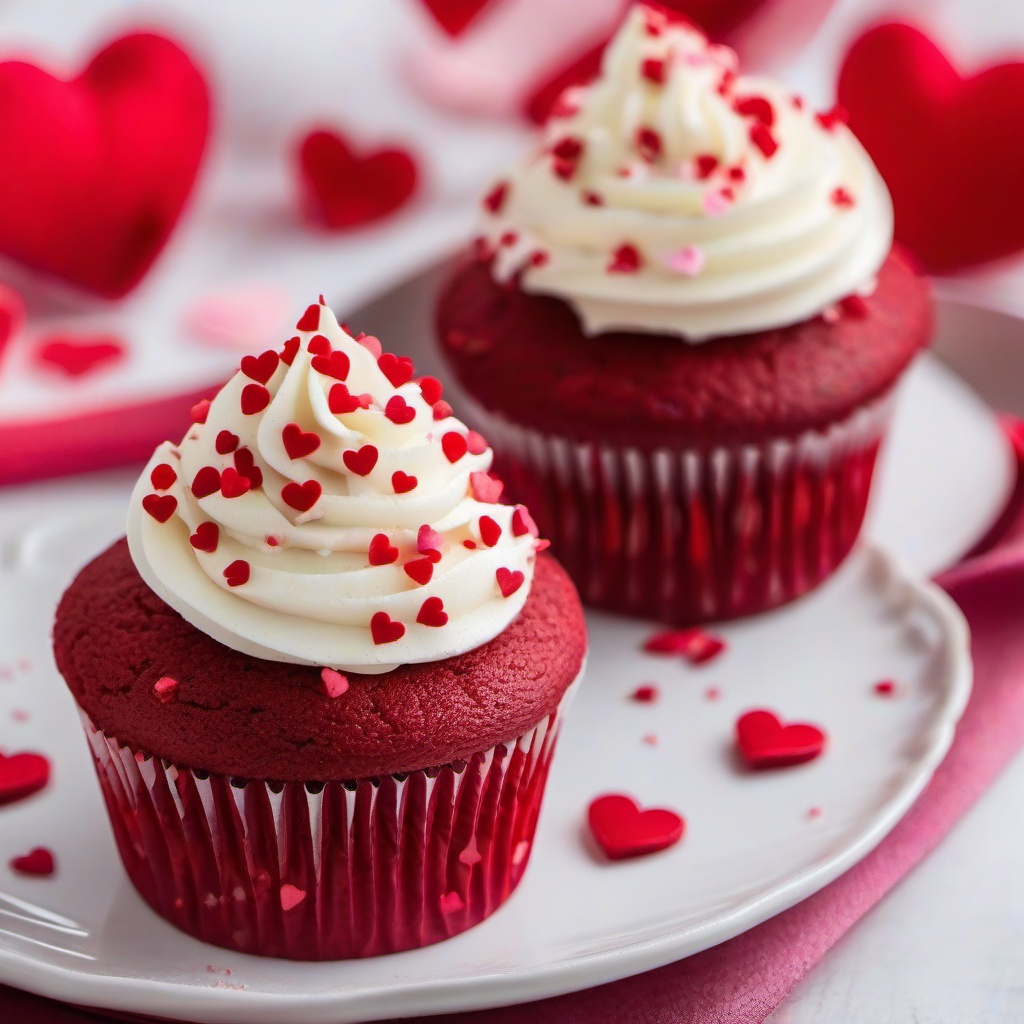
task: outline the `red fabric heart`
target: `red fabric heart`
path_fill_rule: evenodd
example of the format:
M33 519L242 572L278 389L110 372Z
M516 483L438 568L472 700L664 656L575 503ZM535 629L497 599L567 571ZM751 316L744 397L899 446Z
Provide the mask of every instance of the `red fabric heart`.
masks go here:
M889 186L894 201L896 239L914 253L928 272L946 273L994 260L1024 249L1024 203L1019 196L1024 170L1024 136L1018 128L1024 121L1024 63L1008 63L990 68L973 77L963 78L930 38L907 24L885 24L869 30L854 43L845 59L838 82L838 102L847 109L850 127L868 150Z
M300 425L295 423L290 423L283 428L282 435L283 444L290 459L294 460L307 457L317 451L321 444L321 439L316 433L303 431Z
M674 811L667 809L642 809L632 797L621 794L609 794L594 799L588 809L588 822L592 835L606 856L615 861L657 852L669 848L682 838L685 828L684 819Z
M56 867L55 858L49 849L42 847L37 847L28 854L11 858L10 867L13 871L23 874L44 877L53 875Z
M66 82L31 64L15 61L0 64L0 149L17 157L0 161L0 252L20 263L106 297L120 298L140 281L168 239L195 181L208 134L209 102L205 79L190 57L173 41L148 32L119 37L96 55L80 75Z
M357 450L346 450L342 456L344 464L351 472L361 476L366 476L372 471L378 461L379 453L377 448L372 445L365 445Z
M440 27L450 36L454 38L462 34L467 28L493 0L422 0L423 5Z
M122 360L126 354L126 344L115 335L103 335L87 337L78 337L71 335L55 335L42 341L36 351L35 357L37 362L58 370L72 378L80 377ZM0 206L0 221L4 215Z
M371 620L371 633L374 643L378 645L394 642L402 638L405 633L405 626L401 622L391 619L387 612L381 611L374 614Z
M420 609L416 619L417 623L431 627L443 627L450 620L448 615L444 610L442 598L434 596L426 599Z
M317 480L310 480L300 484L296 482L289 483L282 489L281 496L283 501L292 508L300 512L309 511L319 499L322 493L322 486Z
M814 759L822 753L826 738L824 732L816 726L808 724L796 724L784 725L773 712L765 710L755 710L746 713L739 718L736 724L736 732L738 748L745 762L752 768L770 768L794 765Z
M29 796L42 789L49 782L50 766L46 756L30 752L23 752L7 757L0 754L0 805L11 803Z
M301 202L306 215L312 222L333 230L344 230L372 222L394 212L407 202L416 191L418 180L417 164L410 153L401 149L384 149L362 156L355 153L343 137L331 131L320 130L310 133L302 142L299 149L299 177Z

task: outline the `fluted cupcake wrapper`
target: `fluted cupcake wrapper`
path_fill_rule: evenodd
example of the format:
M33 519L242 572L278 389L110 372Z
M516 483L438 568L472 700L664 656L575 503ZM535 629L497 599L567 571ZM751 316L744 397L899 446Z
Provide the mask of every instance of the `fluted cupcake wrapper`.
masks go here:
M567 693L558 709L519 739L438 768L351 782L277 783L224 777L178 767L120 744L83 717L119 852L134 887L158 914L197 939L246 953L303 960L347 959L384 954L431 944L470 928L496 910L511 895L526 869Z
M891 393L827 428L753 444L643 450L543 434L475 406L472 420L496 450L495 471L506 483L504 499L525 503L589 606L681 625L754 613L788 602L816 586L838 566L854 544L863 523L878 449L891 417L893 397Z

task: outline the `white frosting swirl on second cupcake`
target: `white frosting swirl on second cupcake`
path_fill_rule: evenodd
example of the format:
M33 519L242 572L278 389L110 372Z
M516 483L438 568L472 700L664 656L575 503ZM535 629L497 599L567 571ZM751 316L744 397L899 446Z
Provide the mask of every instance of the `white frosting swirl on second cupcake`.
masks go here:
M283 352L247 358L180 445L162 444L141 476L130 506L128 533L133 560L149 586L193 625L231 648L265 659L376 674L404 663L438 661L475 648L502 632L521 611L529 591L537 542L526 510L496 503L500 486L487 473L493 456L482 440L451 415L436 382L414 382L411 362L380 353L376 338L355 340L339 327L330 309L311 305Z
M736 75L736 55L685 23L638 4L606 51L600 76L592 85L567 92L558 103L538 153L487 197L486 243L499 281L518 275L524 291L558 296L575 307L588 334L619 329L674 334L693 342L793 324L815 316L850 294L869 292L892 244L893 216L888 190L864 149L838 118L814 113L776 81Z

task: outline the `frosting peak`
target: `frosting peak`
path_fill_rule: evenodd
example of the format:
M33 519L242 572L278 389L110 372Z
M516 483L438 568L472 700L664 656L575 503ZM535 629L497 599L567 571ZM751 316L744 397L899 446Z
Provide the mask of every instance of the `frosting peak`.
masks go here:
M399 664L440 660L482 646L509 625L525 603L533 570L537 532L524 508L497 504L501 485L487 474L493 457L484 439L453 417L434 378L415 380L412 360L382 352L375 337L351 337L323 304L310 306L282 350L243 358L240 370L198 415L182 444L159 447L138 482L129 513L128 535L133 559L148 585L188 621L227 646L261 658L368 673L384 672Z
M870 289L892 243L892 206L886 188L867 154L837 116L814 113L776 81L739 75L734 51L712 43L691 25L637 3L607 50L599 78L592 85L568 90L558 102L537 153L486 197L486 249L499 281L518 275L523 290L559 296L574 305L589 333L620 329L679 334L691 341L788 325L813 317L850 294Z

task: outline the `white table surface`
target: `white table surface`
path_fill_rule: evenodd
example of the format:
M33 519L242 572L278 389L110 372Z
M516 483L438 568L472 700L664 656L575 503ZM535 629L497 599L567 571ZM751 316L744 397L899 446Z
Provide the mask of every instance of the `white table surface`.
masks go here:
M769 1020L774 1024L939 1024L973 1021L1000 1024L1024 1022L1024 887L1016 883L1024 858L1024 759L1019 758L932 855L879 904L811 972ZM343 63L347 56L329 43L331 22L369 12L384 25L399 24L407 0L304 0L300 3L254 3L250 0L165 0L0 0L0 47L7 52L13 44L59 56L78 52L118 23L147 19L181 21L193 36L206 30L228 56L216 72L224 92L227 129L221 140L255 158L284 143L297 118L315 113L348 112L329 61ZM785 69L785 75L821 104L827 102L835 61L851 31L882 13L925 16L968 67L980 60L1024 50L1024 8L1019 0L842 0L802 59ZM363 94L350 115L374 139L407 130L420 147L429 144L415 128L416 112L398 109L394 90L368 91L387 99L387 109L374 109ZM956 287L966 294L1024 312L1024 263L962 279ZM475 184L449 166L435 174L434 190L443 201L472 194ZM288 39L304 37L304 60L275 61L288 53ZM385 64L386 52L359 47L353 57L365 68L367 59ZM481 153L477 167L496 166L501 158ZM390 37L388 31L371 32L370 49ZM408 24L397 34L408 43ZM473 130L464 125L453 129L464 134ZM279 27L286 16L288 34Z

